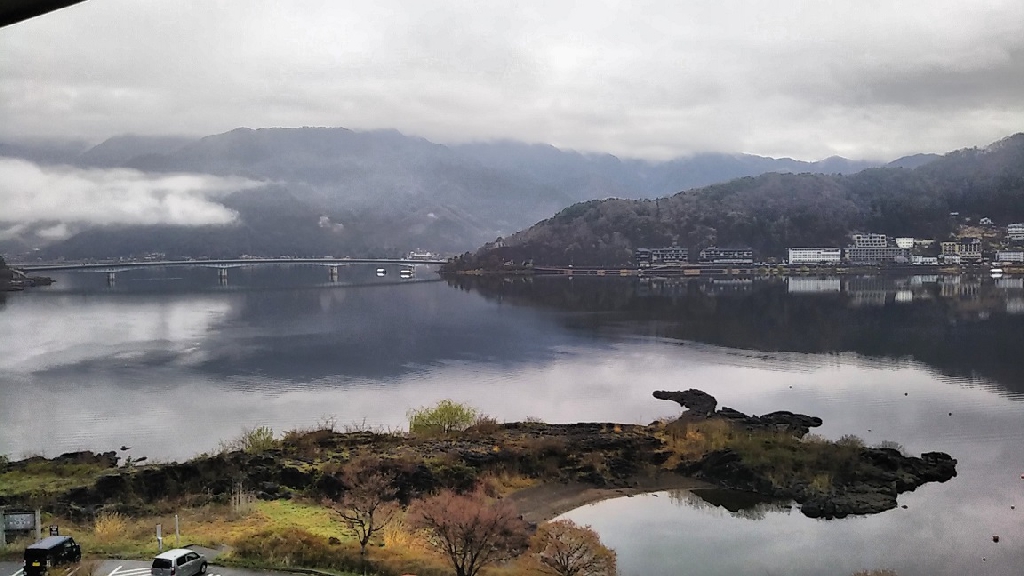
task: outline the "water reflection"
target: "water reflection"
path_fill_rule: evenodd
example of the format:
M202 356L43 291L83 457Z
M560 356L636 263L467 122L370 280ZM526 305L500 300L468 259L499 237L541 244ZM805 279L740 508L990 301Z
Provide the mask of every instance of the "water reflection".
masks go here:
M853 352L867 357L893 359L910 358L928 364L945 375L960 378L993 380L1014 396L1024 394L1024 363L1019 362L1019 351L1024 349L1024 279L957 276L918 276L905 277L869 276L766 278L654 278L648 279L537 277L512 281L487 278L461 278L450 281L461 288L475 290L492 300L529 306L541 306L573 312L563 320L566 326L596 333L631 334L700 342L731 348L771 352L836 353Z
M696 489L694 490L671 490L664 492L671 502L679 506L684 506L698 510L707 511L721 510L733 517L749 520L764 520L770 512L790 513L793 507L790 502L782 502L769 500L757 494L729 489Z

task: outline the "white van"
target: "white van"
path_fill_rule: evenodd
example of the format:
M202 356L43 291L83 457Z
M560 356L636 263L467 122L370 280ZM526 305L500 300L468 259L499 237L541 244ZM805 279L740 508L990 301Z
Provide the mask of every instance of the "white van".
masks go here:
M206 559L197 552L187 549L173 549L156 556L153 561L151 571L151 576L193 576L206 574L208 565Z

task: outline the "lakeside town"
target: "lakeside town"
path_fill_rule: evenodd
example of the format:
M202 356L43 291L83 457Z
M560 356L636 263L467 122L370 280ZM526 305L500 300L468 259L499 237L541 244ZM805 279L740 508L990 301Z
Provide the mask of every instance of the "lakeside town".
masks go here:
M834 266L844 264L857 266L892 265L944 266L967 264L1024 264L1024 223L1012 223L1003 228L994 226L990 218L983 218L976 227L963 226L957 238L944 241L906 237L893 237L876 233L853 234L851 244L845 247L789 247L785 264ZM634 251L634 257L639 269L689 265L689 248L672 246L654 248L639 248ZM699 250L698 264L779 264L776 258L756 259L754 250L748 247L722 248L712 246Z

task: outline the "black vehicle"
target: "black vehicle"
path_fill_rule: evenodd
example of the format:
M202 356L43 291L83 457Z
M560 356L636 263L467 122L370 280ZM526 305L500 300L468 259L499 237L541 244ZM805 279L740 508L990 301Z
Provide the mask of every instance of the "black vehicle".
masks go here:
M50 536L26 547L24 554L24 576L41 576L45 575L49 567L81 561L81 548L70 536Z

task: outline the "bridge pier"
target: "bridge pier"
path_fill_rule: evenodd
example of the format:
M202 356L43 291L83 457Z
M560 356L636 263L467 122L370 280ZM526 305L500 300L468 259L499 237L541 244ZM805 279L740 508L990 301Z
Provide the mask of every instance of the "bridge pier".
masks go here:
M218 281L220 286L228 286L228 268L218 268Z
M337 282L339 278L339 267L336 265L328 266L329 270L329 278L330 282Z
M116 272L107 272L106 277L108 287L114 287L116 284Z

